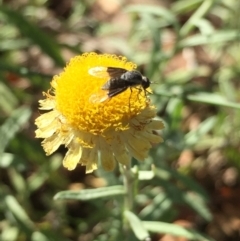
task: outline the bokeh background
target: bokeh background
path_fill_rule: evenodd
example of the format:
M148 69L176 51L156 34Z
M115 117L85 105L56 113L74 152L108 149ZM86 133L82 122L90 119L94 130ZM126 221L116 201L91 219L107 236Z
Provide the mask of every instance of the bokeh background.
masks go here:
M52 76L59 73L71 57L85 52L112 53L126 56L129 60L138 64L138 69L151 79L153 92L150 98L156 106L159 118L164 121L166 128L162 134L165 142L152 149L147 160L143 163L134 162L142 170L150 170L153 162L158 171L154 179L140 182L139 194L136 198L136 212L141 220L160 221L192 228L218 241L240 241L240 235L240 102L240 0L133 0L127 1L121 0L1 0L0 7L0 198L0 240L5 241L86 241L125 240L119 237L121 208L119 198L113 198L89 201L53 200L55 193L64 190L78 190L108 186L122 183L118 169L111 173L107 173L100 169L95 173L86 175L84 168L79 167L70 172L64 169L61 164L62 158L66 150L62 147L53 155L46 157L39 140L35 139L34 119L41 113L38 109L38 100L42 98L42 92L47 91ZM152 234L152 240L171 241L187 240L165 234L161 230Z

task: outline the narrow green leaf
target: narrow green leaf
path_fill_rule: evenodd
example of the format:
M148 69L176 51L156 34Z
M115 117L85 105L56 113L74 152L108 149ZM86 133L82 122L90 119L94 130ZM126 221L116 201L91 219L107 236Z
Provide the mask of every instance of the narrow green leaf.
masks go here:
M211 130L212 130L215 125L215 124L217 120L216 116L212 116L214 117L210 117L202 122L196 130L193 130L189 132L185 135L185 141L186 145L191 146L192 146L198 143L202 136L206 134Z
M153 169L154 171L155 176L163 180L168 181L171 179L171 172L170 174L169 170L161 168L155 168Z
M153 14L157 16L161 17L171 24L173 24L178 30L178 22L175 16L167 9L160 6L141 5L140 5L136 4L135 5L131 5L126 8L126 12L134 13L132 12L142 13L147 14L145 13L152 14Z
M151 220L154 218L158 218L163 216L166 212L167 213L169 214L169 212L173 204L171 197L168 196L166 192L163 192L158 194L152 199L152 203L149 204L142 209L139 214L140 217L144 217L144 219L148 219ZM155 220L157 219L153 219Z
M128 221L136 237L140 240L145 240L149 239L150 236L148 232L143 225L141 220L133 213L129 211L125 211L124 214Z
M188 20L182 27L180 30L180 35L182 36L186 36L194 27L196 22L198 21L208 13L213 6L215 4L216 0L204 0L201 5L191 16Z
M169 168L165 168L161 167L162 168L156 168L156 166L154 170L156 177L157 177L166 181L170 180L171 177L175 179L178 183L181 182L183 186L191 191L193 191L197 193L206 201L210 200L209 199L207 194L205 190L193 179L175 170Z
M202 217L206 220L211 222L212 216L204 201L200 196L193 193L187 192L185 192L183 196L184 199L187 204L193 209Z
M188 37L179 42L179 47L183 48L188 47L203 45L207 45L219 43L223 43L223 44L230 41L238 41L240 34L238 30L218 30L220 31L215 31L212 35L208 35L196 34L190 37Z
M190 177L178 172L178 171L169 169L171 170L168 171L172 174L171 175L179 182L180 180L184 186L190 190L195 192L201 195L201 196L206 202L209 199L206 192L194 179L190 178Z
M0 149L0 155L3 153L6 147L9 142L29 119L31 114L31 110L29 108L25 107L21 107L17 109L16 109L8 119L3 124L0 128L0 144L1 142Z
M187 238L187 239L197 241L197 240L202 241L212 241L214 240L192 229L187 229L175 224L171 224L162 222L146 221L144 221L142 222L144 226L148 231L156 233L169 234L173 235L174 236L179 236Z
M227 107L240 109L240 104L238 103L233 102L229 101L223 96L213 93L200 93L192 95L187 95L187 99L192 101L206 103L214 105L222 106Z
M18 193L22 193L22 194L26 192L27 190L27 186L26 179L13 167L11 167L7 169L7 171L9 175L11 178L11 182L14 188Z
M54 60L58 65L62 66L66 65L62 58L60 54L60 48L57 42L56 42L50 37L46 34L36 25L35 25L27 20L19 11L15 11L11 9L4 7L0 7L0 12L2 12L7 18L9 22L10 23L14 24L22 34L24 36L30 39L41 48L43 52L44 52Z
M199 92L194 94L189 94L185 96L184 97L186 99L190 101L204 103L220 106L232 108L240 109L240 104L235 102L228 101L224 96L215 93ZM161 89L156 89L156 93L161 96L163 96L171 98L178 98L182 99L183 98L182 94L183 95L180 88L175 88L174 90L166 92L168 91Z
M174 2L173 1L171 8L172 11L176 14L186 13L187 12L192 11L201 4L204 0L190 0L192 1L186 0L179 0Z
M18 103L18 101L16 97L12 92L10 88L9 88L2 82L0 82L0 107L5 113L9 114L17 107Z
M88 189L77 191L64 191L57 193L54 197L55 200L60 199L64 199L81 200L85 201L87 200L91 200L95 199L108 197L113 196L125 195L125 191L123 186L119 185L114 186L107 187L92 189Z
M205 35L210 36L208 35L214 34L215 30L213 26L210 21L209 21L205 19L199 19L195 24L199 29L202 34Z
M33 229L34 231L34 226L35 226L33 222L32 222L28 216L25 211L18 202L13 196L7 195L4 200L6 205L8 209L13 215L16 219L22 226L26 231L31 232Z

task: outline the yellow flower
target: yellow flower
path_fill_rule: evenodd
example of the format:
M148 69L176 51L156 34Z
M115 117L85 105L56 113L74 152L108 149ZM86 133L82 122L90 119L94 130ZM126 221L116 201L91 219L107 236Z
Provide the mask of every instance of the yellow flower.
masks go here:
M37 126L36 135L37 138L44 138L42 145L47 155L51 154L58 149L60 145L65 145L68 149L63 161L63 165L69 170L74 170L78 163L86 167L86 173L93 172L98 166L98 160L99 158L104 169L109 171L114 169L115 165L115 160L124 165L128 164L132 156L140 161L145 159L149 150L154 143L158 143L163 140L160 136L153 134L153 130L158 130L163 129L163 123L159 120L153 120L156 114L154 106L151 106L149 100L145 95L143 90L139 90L140 86L137 88L129 88L125 91L105 101L97 103L90 101L92 97L101 91L101 86L109 80L104 77L99 77L89 74L89 70L95 67L116 67L134 71L136 64L127 61L125 57L106 54L86 53L72 59L61 74L54 77L51 83L52 88L46 93L44 93L45 99L39 101L40 105L40 109L50 111L38 117L35 122Z

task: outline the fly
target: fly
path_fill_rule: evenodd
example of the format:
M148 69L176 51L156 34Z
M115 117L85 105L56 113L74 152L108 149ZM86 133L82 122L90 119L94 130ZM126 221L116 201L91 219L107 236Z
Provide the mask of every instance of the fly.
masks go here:
M123 92L129 88L132 89L133 87L139 89L139 91L144 90L145 96L147 92L146 88L147 89L150 85L150 82L148 78L142 75L139 71L133 70L129 71L129 70L123 68L113 67L94 67L90 69L89 70L89 74L101 78L109 78L107 82L101 87L101 91L98 93L94 94L90 96L90 101L94 103L100 103L105 101Z

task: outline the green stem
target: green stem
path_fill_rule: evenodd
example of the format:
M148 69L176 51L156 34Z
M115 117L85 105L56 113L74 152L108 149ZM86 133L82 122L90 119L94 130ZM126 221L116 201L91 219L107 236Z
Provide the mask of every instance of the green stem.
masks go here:
M124 211L128 210L131 211L132 211L133 207L133 203L134 187L134 176L131 170L131 163L128 163L130 164L126 166L122 166L123 174L123 184L125 188L126 192L126 194L124 200Z
M131 235L132 235L130 226L128 222L128 221L124 215L125 211L129 211L133 212L134 206L134 198L136 193L137 187L137 175L131 169L131 163L128 163L130 164L123 166L122 164L121 166L121 170L123 177L123 183L126 193L124 198L123 211L123 229L125 240L131 240Z

